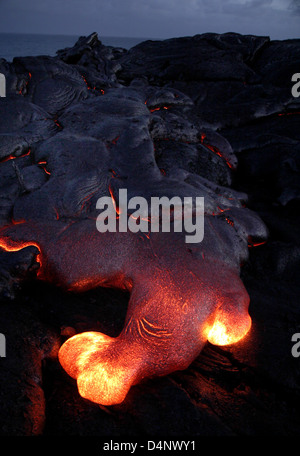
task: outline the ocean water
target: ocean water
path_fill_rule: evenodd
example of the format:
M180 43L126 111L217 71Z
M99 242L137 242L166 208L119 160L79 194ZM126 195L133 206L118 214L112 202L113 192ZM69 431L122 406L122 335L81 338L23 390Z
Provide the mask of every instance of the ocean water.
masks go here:
M79 37L80 36L58 35L21 34L14 34L0 33L0 58L4 58L8 61L12 61L14 57L45 55L55 56L57 50L73 46ZM104 45L124 48L129 49L139 43L148 39L148 38L113 37L103 37L98 34L98 38Z

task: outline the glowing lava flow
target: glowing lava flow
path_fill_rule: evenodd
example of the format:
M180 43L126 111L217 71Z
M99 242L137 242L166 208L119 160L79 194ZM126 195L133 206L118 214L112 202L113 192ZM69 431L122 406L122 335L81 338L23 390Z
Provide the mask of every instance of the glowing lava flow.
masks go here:
M39 254L37 254L36 259L37 263L39 263L40 267L37 273L38 278L39 277L41 273L42 261L42 255L40 247L36 242L32 241L24 242L20 242L20 243L12 241L11 239L7 238L0 237L0 248L7 252L16 252L21 250L27 247L35 247L39 250ZM23 221L19 221L21 222L14 222L14 224L19 224L26 223Z
M51 173L46 169L47 161L39 161L38 163L47 175L51 175Z
M265 245L267 241L265 240L261 241L259 240L255 241L251 236L248 236L248 248L259 247L257 246Z
M225 158L219 149L215 146L209 144L205 141L206 137L205 133L202 133L201 136L201 144L208 148L209 149L214 153L223 159L226 163L228 167L232 169L234 168L232 164Z
M92 332L82 333L69 338L63 344L58 352L59 361L68 374L76 379L80 395L93 402L108 406L121 403L132 386L147 378L164 375L187 368L199 354L207 340L213 344L222 345L234 343L242 339L251 327L251 320L248 313L249 297L238 275L230 269L209 260L202 261L192 255L185 246L174 256L178 244L176 236L170 238L170 233L151 233L151 239L146 242L133 232L105 232L100 235L96 232L94 220L85 219L68 225L63 222L47 221L36 223L19 221L0 230L0 247L8 252L15 252L30 246L38 248L37 260L40 264L38 278L52 282L69 291L86 291L102 285L129 290L130 298L124 328L118 336L113 338L101 333ZM116 213L120 210L115 200ZM101 256L94 253L101 252Z
M61 347L58 354L59 361L67 373L77 380L78 390L81 396L93 402L107 406L118 404L124 401L131 387L146 378L167 375L175 371L186 369L194 360L208 341L216 346L236 343L246 335L251 326L251 319L248 313L249 297L237 272L216 258L204 260L203 254L209 251L210 244L205 244L210 237L205 238L201 258L194 256L182 241L181 235L159 232L151 232L151 236L146 234L147 241L131 232L104 232L100 234L96 231L95 221L86 218L67 224L60 219L55 207L57 221L12 222L12 226L0 229L0 247L8 252L15 252L30 246L38 249L37 261L40 265L37 278L54 283L69 291L86 291L103 285L129 291L130 297L124 328L118 337L113 338L101 333L92 332L82 333L69 338ZM123 217L121 199L115 198L111 183L108 188L116 215ZM227 214L227 208L218 207L219 213ZM81 202L83 208L93 193ZM111 168L112 179L116 178L117 172ZM45 162L39 162L39 166L44 166Z
M155 112L156 111L160 111L162 109L166 110L170 109L170 106L164 106L162 107L158 107L149 109L151 113Z
M27 152L19 156L12 155L12 154L8 156L1 160L0 159L0 163L2 163L6 162L10 160L13 160L18 158L22 158L26 156L29 156L31 152L30 148Z
M117 215L120 215L121 214L121 210L118 205L114 196L113 191L111 187L111 184L109 184L109 192L112 200L113 206Z
M236 343L245 337L251 327L251 319L249 315L245 319L241 319L240 323L233 325L229 322L226 321L226 318L222 320L219 316L215 321L212 327L209 331L207 339L212 344L222 346Z
M102 287L116 288L130 295L124 325L117 337L91 331L75 335L70 330L57 353L62 367L77 383L80 395L93 402L107 406L119 404L125 399L131 387L148 378L161 377L186 368L197 358L207 342L219 345L233 344L244 338L251 326L251 319L248 313L249 297L240 277L240 262L246 258L248 235L264 234L263 224L257 216L242 210L240 202L244 195L216 183L213 170L197 175L198 163L203 158L195 152L200 149L223 166L234 167L235 157L229 143L212 129L203 126L204 133L199 132L192 100L183 93L175 103L171 87L136 81L129 86L115 83L121 78L128 79L125 66L119 76L107 59L106 92L102 101L98 98L105 92L99 88L102 78L93 71L93 62L76 81L68 63L75 54L64 53L50 62L48 58L35 61L25 60L10 67L12 78L19 74L21 63L37 68L37 74L21 74L17 90L39 104L25 103L16 95L16 104L11 105L9 114L16 113L16 133L11 136L9 126L2 129L12 145L20 138L22 144L34 143L33 158L24 158L22 165L33 165L24 170L24 188L17 162L2 165L12 182L17 181L6 205L15 216L25 218L0 228L0 245L4 262L9 255L3 252L23 252L11 255L7 269L9 280L13 262L28 260L36 268L35 257L39 265L38 278L63 289L66 297ZM172 230L177 221L176 204L169 213L171 229L167 232L160 222L168 205L161 200L161 196L185 198L190 190L191 195L206 198L208 205L205 215L205 235L202 241L187 245L184 230ZM153 196L162 202L159 211L147 211L142 207L131 214L132 205L125 205L120 193L124 186L129 195L140 195L146 203ZM107 219L111 211L115 229L99 232L95 211L99 209L97 195L105 195ZM167 145L166 170L160 167L160 151L153 152L153 145ZM187 205L181 220L190 217L190 229L194 225L197 207ZM92 322L97 317L93 311L86 316L90 326L108 328L108 322ZM7 149L4 161L17 159L16 155L29 151L25 148L17 152ZM148 215L158 220L158 232L145 224L152 221ZM62 316L67 327L75 318L63 311ZM181 166L179 155L188 159L190 172ZM139 224L147 228L141 234L130 229L130 225L136 228ZM94 38L89 41L97 54L98 45L94 48ZM79 55L85 49L79 42ZM72 69L80 72L80 64ZM61 94L62 85L66 88L65 94ZM43 89L49 89L49 93L43 95ZM59 164L60 172L54 173ZM211 217L212 207L216 213Z
M191 360L181 342L177 340L177 335L186 337L187 333L180 331L173 326L167 329L168 323L163 326L151 323L144 317L136 318L130 317L122 333L116 339L98 332L86 332L70 337L61 347L58 355L60 363L64 369L72 378L76 379L79 393L85 399L107 406L118 404L124 401L131 386L136 384L144 378L150 376L154 373L158 375L186 368ZM205 342L206 338L212 344L221 346L233 344L239 341L247 334L251 327L251 319L246 310L242 309L236 314L234 307L229 305L230 311L221 307L217 312L214 324L207 332L203 331L197 339L193 337L193 325L189 334L189 345L194 340ZM178 322L180 317L173 308L173 318ZM185 308L190 305L186 303Z
M115 357L114 351L119 344L119 340L110 337L104 334L95 332L88 332L76 335L67 340L61 348L58 354L60 363L70 376L76 379L79 393L82 397L103 405L110 405L123 402L134 380L134 369L130 367ZM99 358L102 353L102 362L99 364Z
M86 76L81 75L82 78L86 85L88 90L91 90L95 91L97 90L95 85L93 88L89 86L89 85L85 77ZM106 92L102 89L99 90L102 95L106 94L104 93Z

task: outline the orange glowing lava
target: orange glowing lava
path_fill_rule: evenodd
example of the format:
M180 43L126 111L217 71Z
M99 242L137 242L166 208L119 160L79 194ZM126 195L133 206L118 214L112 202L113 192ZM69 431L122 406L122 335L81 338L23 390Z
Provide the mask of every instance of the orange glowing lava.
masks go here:
M42 257L40 246L35 242L31 241L25 242L20 242L20 243L12 241L11 239L6 238L0 238L0 248L6 251L7 252L16 252L21 250L27 247L35 247L39 250L39 254L37 254L36 259L37 263L41 264L39 270L37 274L39 276L41 272L42 261L41 257ZM20 224L25 223L22 221L18 221L20 222L14 222L14 224Z
M232 164L228 161L217 147L207 143L205 140L206 139L206 135L207 134L203 133L201 135L201 144L202 144L209 149L214 153L223 159L226 163L228 167L232 169L234 168Z
M119 237L123 235L124 243L118 241L112 233L95 236L94 221L72 222L68 225L57 223L43 223L36 228L34 223L18 220L0 230L0 247L8 252L16 252L30 246L36 247L38 252L36 261L40 263L38 278L52 282L70 291L90 290L102 284L129 291L131 295L124 327L118 337L113 337L97 332L87 332L75 335L66 340L59 349L58 358L62 367L72 378L76 379L79 393L83 398L105 406L120 404L124 401L131 387L147 378L166 375L188 367L208 341L216 345L225 345L237 343L247 334L251 326L251 319L248 313L249 297L239 277L229 269L223 270L214 263L209 263L202 251L203 262L192 258L191 252L186 249L180 250L180 260L177 264L175 257L170 260L175 245L168 242L168 232L159 245L159 251L154 249L155 233L144 233L144 237L118 232ZM121 212L110 184L109 190L117 216ZM105 259L105 265L99 267L99 262L93 262L99 251ZM133 246L127 256L122 256L124 247L129 239ZM51 237L51 245L47 245L43 234L46 230L46 239ZM60 214L54 206L57 220ZM81 258L87 254L88 263ZM74 252L74 239L81 239L76 243ZM219 207L220 214L226 210ZM88 201L82 200L83 206ZM155 266L159 260L159 268ZM79 258L74 260L74 254Z
M267 241L263 240L265 241L257 241L253 240L253 239L250 235L248 238L248 248L259 247L257 246L265 245Z
M113 191L110 184L109 185L109 191L113 204L116 214L119 215L121 214L121 209L120 209L114 196Z
M165 106L161 107L158 107L150 109L149 109L151 113L152 113L156 111L160 111L162 109L166 110L170 109L170 106Z
M62 366L70 376L76 379L79 393L82 397L103 405L112 405L121 403L125 398L135 378L135 369L131 369L129 365L123 362L122 357L116 356L116 346L119 342L118 338L112 338L104 334L96 332L86 332L74 336L68 339L61 347L58 355L59 361Z
M81 76L84 81L86 85L88 90L91 90L91 88L88 84L86 79L82 74Z
M38 164L41 165L42 168L47 175L51 175L51 173L47 170L45 165L47 165L47 161L39 161Z
M232 324L221 316L216 319L213 325L209 331L207 339L212 344L222 346L226 345L233 344L241 340L247 334L251 327L251 319L249 315L241 318L239 324Z
M6 162L10 160L13 160L18 158L22 158L26 156L29 156L31 152L30 148L27 152L19 156L12 155L12 154L8 156L1 160L0 159L0 163L2 163Z
M84 81L86 85L88 90L92 90L95 91L97 90L95 85L94 87L89 86L88 82L87 81L85 76L83 75L81 75L81 76ZM102 89L99 90L102 95L106 94L104 93L106 92Z
M98 332L85 332L71 337L62 345L58 353L59 361L64 370L73 378L77 380L77 385L79 393L82 397L96 403L108 406L119 404L124 401L131 386L137 383L146 376L154 374L152 364L156 355L152 354L151 359L147 357L147 352L139 342L134 339L127 340L121 335L114 338ZM222 346L236 343L246 335L251 326L251 318L247 313L229 314L221 309L217 313L213 326L209 329L207 340L212 344ZM177 369L181 369L180 351L176 345L172 334L150 323L145 319L136 320L140 340L144 339L147 335L152 344L159 343L162 348L165 343L170 351L170 356L174 356L171 351L175 349L179 356ZM126 334L132 336L131 328ZM145 321L149 326L145 327Z

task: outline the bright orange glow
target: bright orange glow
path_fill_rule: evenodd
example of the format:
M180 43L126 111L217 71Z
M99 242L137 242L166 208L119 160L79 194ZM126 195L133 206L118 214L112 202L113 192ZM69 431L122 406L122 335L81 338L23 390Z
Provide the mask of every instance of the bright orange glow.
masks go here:
M59 352L59 360L61 364L71 377L76 378L81 371L88 366L90 357L96 352L104 348L111 343L113 339L106 335L101 333L91 331L78 334L70 338L64 343Z
M156 111L160 111L162 109L166 110L170 109L170 106L164 106L162 107L158 107L150 109L151 114L152 113Z
M92 89L91 88L88 84L86 79L82 74L81 76L84 81L86 85L88 90Z
M96 403L100 403L103 405L110 405L122 403L128 392L129 388L124 387L124 377L126 374L126 370L122 369L116 369L109 365L102 366L104 365L99 364L93 369L86 369L77 379L77 384L79 393L82 397L90 400Z
M92 90L95 91L97 90L95 85L93 88L89 86L89 85L85 77L86 76L81 75L81 76L84 81L86 85L88 90ZM102 89L99 90L102 95L106 94L104 93L106 92Z
M21 243L14 242L9 239L0 238L0 248L8 252L16 252L21 250L27 247L32 246L36 247L39 251L39 253L36 258L36 261L40 264L40 268L37 275L40 275L42 263L41 256L41 250L38 244L34 242L19 242ZM16 222L13 224L19 224L24 222Z
M229 225L234 226L234 224L233 220L232 220L228 217L225 218L225 219Z
M48 246L41 229L47 230L47 224L43 222L37 230L34 223L21 220L13 221L11 225L0 230L0 248L8 252L16 252L30 246L38 249L36 261L40 263L38 278L51 281L70 291L84 291L107 283L104 279L109 278L108 284L112 287L125 289L132 294L124 328L118 337L113 338L98 332L86 332L70 337L61 347L58 354L60 365L72 378L76 379L79 393L82 397L96 403L108 406L119 404L123 402L132 386L149 377L167 375L172 372L185 369L195 358L207 341L216 345L234 344L244 338L251 326L251 319L248 313L249 297L238 276L229 269L223 275L215 262L212 269L206 267L206 251L202 252L203 261L191 260L188 250L180 251L189 262L187 269L182 261L171 269L173 262L163 263L164 245L159 243L160 252L152 244L152 232L143 233L137 244L142 251L145 244L146 259L141 253L140 260L130 254L123 262L137 263L138 274L119 265L118 252L114 245L114 238L102 236L97 241L93 238L94 222L85 225L87 234L79 238L83 252L88 245L88 260L95 261L90 252L101 252L105 258L116 257L117 261L102 271L97 261L86 269L81 263L73 260L72 251L75 230L70 237L67 230L71 224L76 229L76 221L72 221L67 225L58 225ZM110 184L109 190L117 215L120 209ZM150 261L162 263L152 273ZM93 193L82 201L83 208ZM57 220L60 217L57 208L53 207ZM217 207L221 214L228 209ZM76 245L75 255L81 255ZM115 177L117 171L109 170ZM95 242L91 249L89 242ZM66 246L61 255L62 245ZM94 274L91 267L97 268ZM41 160L41 167L46 164Z
M116 214L120 215L121 214L121 210L117 204L117 203L112 190L111 185L109 185L109 191L113 204Z
M260 246L266 244L267 241L259 241L257 242L253 240L251 236L249 236L248 239L248 248L251 248Z
M222 346L225 345L233 344L239 341L247 334L250 329L251 325L251 319L249 315L240 319L240 324L231 326L230 322L222 321L222 317L216 319L213 325L208 334L208 341L213 344Z
M29 156L31 152L30 148L27 152L19 156L10 155L1 160L0 159L0 163L2 163L6 162L10 160L13 160L17 158L22 158L26 156Z
M232 164L228 161L217 147L210 144L205 141L206 139L206 135L207 134L203 133L201 135L201 144L202 144L209 149L214 153L225 160L226 163L229 168L233 169L233 168Z
M61 347L58 354L60 363L70 376L77 379L77 383L79 394L90 401L104 405L112 405L122 403L134 381L134 370L127 365L122 366L122 357L116 356L116 348L115 346L118 342L118 338L112 338L101 333L95 332L86 332L74 336L68 339Z
M46 166L41 166L45 173L49 175L51 175L51 174L46 168ZM41 161L37 163L40 165L47 165L47 161Z

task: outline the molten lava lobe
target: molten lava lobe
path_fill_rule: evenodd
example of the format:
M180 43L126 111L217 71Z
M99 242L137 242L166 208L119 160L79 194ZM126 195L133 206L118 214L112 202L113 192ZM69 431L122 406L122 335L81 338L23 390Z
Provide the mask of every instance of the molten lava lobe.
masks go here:
M28 245L36 245L42 253L42 266L39 278L56 284L70 291L79 292L103 285L127 289L131 294L124 329L118 337L112 338L100 333L82 333L68 339L60 349L59 360L63 367L77 382L80 395L92 401L105 405L118 404L124 400L131 386L145 378L164 375L187 368L200 352L207 340L220 345L237 342L249 331L251 321L248 313L249 297L235 269L222 261L214 259L210 246L214 231L209 222L206 226L206 237L201 246L201 253L191 253L182 240L182 233L150 233L146 239L136 233L98 233L93 220L82 220L71 224L59 221L48 223L30 222L17 224L2 229L0 234L1 246L8 250L19 249ZM230 255L229 249L225 255Z
M27 132L33 142L28 164L24 169L11 168L16 160L0 164L0 169L9 168L11 180L17 182L14 199L5 212L5 226L0 227L0 247L6 251L17 251L28 246L37 247L39 267L38 279L52 283L70 292L77 293L103 286L128 290L130 298L124 327L118 337L113 338L101 333L89 332L70 337L59 350L59 360L65 370L77 381L79 393L91 401L105 405L117 404L123 401L131 387L146 378L164 375L187 368L199 354L207 341L221 345L238 342L250 330L251 320L248 313L249 297L239 277L241 262L248 258L248 239L264 241L266 230L260 219L243 205L247 196L224 186L212 171L203 172L202 158L206 152L207 162L218 163L229 173L236 165L236 158L228 142L217 133L200 127L191 113L192 99L176 90L144 85L108 87L103 95L88 88L76 69L60 62L57 76L50 78L53 61L47 58L19 60L34 75L30 81L27 95L11 102L11 111L0 128L4 143L9 136L11 125L16 125L16 136L20 137ZM128 199L140 195L150 204L151 197L204 198L204 239L190 248L185 240L187 232L153 232L139 232L121 231L100 233L96 226L98 198L105 196L112 199L117 222L124 216L118 198L120 189L127 189ZM28 152L28 144L15 153L15 147L0 149L0 158L15 158ZM140 220L148 221L152 215L149 210ZM163 151L158 142L167 143L167 151ZM134 220L135 214L128 212L128 220ZM34 185L29 185L30 175L35 179ZM38 63L44 66L38 73ZM29 100L33 101L41 107L33 106ZM73 88L66 94L67 86Z
M215 345L222 345L234 344L240 340L247 334L251 327L251 318L248 313L246 305L243 305L241 311L238 311L230 302L227 306L223 306L218 310L217 315L213 324L209 331L207 338L209 342Z
M111 405L114 403L121 403L125 398L131 386L136 380L135 356L131 346L129 361L125 361L124 352L125 345L122 345L118 339L114 339L103 334L95 332L87 332L71 337L61 348L59 354L59 359L62 366L72 378L77 379L78 389L81 396L94 402L104 405Z
M169 250L160 245L161 258L165 258L166 253L173 257L171 261L163 261L158 271L153 256L151 261L150 247L147 243L140 255L136 255L135 262L139 267L139 272L124 269L132 281L132 293L124 329L117 338L112 338L100 333L83 333L72 337L60 348L59 360L65 370L77 381L79 393L85 398L104 405L118 404L124 400L131 386L139 382L144 378L165 375L176 370L185 369L201 351L207 339L213 344L222 345L238 342L250 330L251 320L248 314L249 298L241 283L227 269L214 284L209 275L214 267L208 264L196 265L186 257L177 261ZM229 289L227 297L223 296L225 288L236 289L231 294ZM156 240L150 235L150 243ZM181 261L185 264L184 270Z

